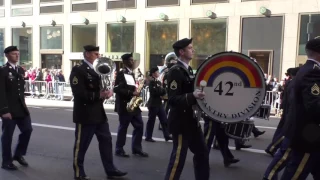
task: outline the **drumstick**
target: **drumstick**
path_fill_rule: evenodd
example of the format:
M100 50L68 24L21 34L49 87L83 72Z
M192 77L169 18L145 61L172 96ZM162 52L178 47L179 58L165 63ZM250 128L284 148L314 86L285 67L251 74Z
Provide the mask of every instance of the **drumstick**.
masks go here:
M204 87L208 86L207 85L207 82L205 80L201 80L200 82L201 92L203 92Z

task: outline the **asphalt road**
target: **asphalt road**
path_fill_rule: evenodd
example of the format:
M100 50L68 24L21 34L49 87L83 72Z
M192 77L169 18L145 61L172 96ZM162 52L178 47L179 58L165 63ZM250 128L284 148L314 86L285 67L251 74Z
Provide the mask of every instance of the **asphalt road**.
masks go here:
M19 171L10 172L0 169L0 180L69 180L73 179L72 159L73 153L72 151L74 142L74 125L72 122L72 108L61 108L37 107L31 106L30 109L34 129L26 158L31 166L26 168L18 165ZM252 149L231 152L240 159L239 163L227 168L224 167L220 151L212 150L210 155L211 179L224 180L257 180L262 179L263 174L268 164L272 158L263 152L270 141L272 137L279 120L272 117L269 121L259 120L255 121L256 126L261 130L266 131L266 133L258 138L251 140L247 143L253 145ZM172 148L172 142L164 142L162 132L157 129L158 124L157 122L154 132L154 138L159 142L151 143L143 141L143 150L149 153L150 158L141 158L132 156L126 159L114 156L114 162L119 169L130 172L124 180L163 180L169 158ZM86 155L85 166L86 173L94 180L101 180L106 178L99 155L97 140L94 138L90 146ZM194 180L192 157L192 153L189 151L181 180ZM106 110L108 117L111 131L113 135L113 145L115 144L117 128L118 128L118 116L111 110ZM125 150L130 153L132 125L128 130L128 136ZM15 145L19 131L16 129L13 146ZM147 112L143 112L143 118L146 125L147 117ZM232 139L229 146L234 146Z

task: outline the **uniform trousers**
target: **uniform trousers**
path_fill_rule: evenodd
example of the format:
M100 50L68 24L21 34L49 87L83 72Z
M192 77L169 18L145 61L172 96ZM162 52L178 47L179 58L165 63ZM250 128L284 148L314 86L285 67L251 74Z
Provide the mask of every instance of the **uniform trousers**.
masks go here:
M273 137L272 141L268 146L266 149L267 152L269 152L273 154L276 152L277 152L278 148L281 146L282 142L285 138L283 135L281 128L277 128Z
M196 180L209 180L209 154L200 125L196 131L191 131L186 134L173 134L173 148L170 159L165 178L165 180L179 180L184 166L187 155L188 149L194 154L193 160L195 177Z
M314 180L320 180L320 165L319 167L320 161L320 152L307 153L299 152L293 149L291 153L291 156L288 162L285 170L281 178L281 180L305 180L311 172Z
M141 113L137 113L139 114L119 114L119 119L120 123L118 129L117 139L116 144L116 152L119 152L124 151L123 148L126 142L126 136L128 127L130 123L133 125L134 129L132 133L132 152L138 152L142 151L142 144L141 146L143 133L144 124L142 118Z
M291 148L289 148L289 140L288 138L284 138L281 144L281 145L275 154L264 175L264 180L277 180L278 178L278 173L283 169L286 167L287 163L291 156Z
M80 124L76 124L75 136L74 153L74 163L73 161L74 175L75 177L84 176L86 176L84 169L84 161L85 155L89 146L94 135L95 134L97 138L99 144L99 148L100 154L104 169L106 173L116 170L116 168L113 163L112 143L112 139L111 134L109 129L109 125L108 122L100 124L94 125Z
M219 145L219 148L223 157L224 160L226 161L232 159L234 159L234 157L230 150L228 146L229 144L229 138L225 132L225 130L223 127L222 128L220 123L206 118L204 118L205 123L204 124L204 133L205 141L207 145L208 151L210 152L213 143L214 137L215 135L216 137L216 139Z
M17 157L26 155L26 154L30 139L33 129L31 124L31 120L30 116L27 116L23 118L18 118L8 119L2 118L2 132L3 132L1 137L2 147L2 160L3 158L2 164L11 164L13 160L11 149L12 143L12 139L16 125L20 130L20 134L18 139L18 143L15 150L14 155L15 156Z
M146 125L146 130L145 135L146 139L151 139L153 134L154 126L157 115L158 116L160 123L162 127L163 134L165 138L170 136L169 135L169 134L167 126L167 116L166 114L163 106L159 106L161 107L152 107L148 108L149 112L148 111L148 116L149 118Z

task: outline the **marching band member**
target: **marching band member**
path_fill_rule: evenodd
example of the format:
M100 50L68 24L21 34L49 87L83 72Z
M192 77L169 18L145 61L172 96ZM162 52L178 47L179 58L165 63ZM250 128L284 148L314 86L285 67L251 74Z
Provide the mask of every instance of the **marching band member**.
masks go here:
M205 93L198 89L194 90L193 81L194 83L194 75L191 67L188 65L192 58L194 53L194 50L192 44L192 39L185 38L174 43L173 45L174 51L178 58L178 63L170 69L167 77L168 79L168 103L170 110L168 117L169 130L172 134L173 138L173 148L167 170L165 180L179 180L182 172L187 154L189 148L194 155L193 161L194 165L195 180L209 180L210 173L209 170L209 154L200 124L195 116L192 106L197 103L196 99L204 98Z
M234 157L230 150L228 146L229 144L229 138L225 132L225 130L224 126L220 123L216 121L211 119L205 114L202 116L204 120L204 135L208 150L209 150L209 154L213 143L214 136L215 137L216 135L216 139L219 144L219 148L224 160L224 167L228 167L232 164L239 162L241 160L234 158Z
M147 106L149 111L148 116L149 118L146 127L145 138L146 136L145 140L151 142L155 142L155 141L152 137L156 116L158 116L161 126L162 124L162 129L164 137L166 141L172 140L168 131L167 126L167 116L163 106L161 97L165 95L166 93L166 89L162 88L161 82L156 79L159 77L159 72L158 67L153 67L155 68L151 68L150 73L151 80L149 84L150 97L147 103Z
M19 58L19 51L16 46L8 46L4 51L6 58L7 56L8 61L0 70L0 116L2 119L2 129L3 133L1 138L2 156L2 168L8 170L17 170L18 168L13 164L13 160L17 161L24 166L29 166L23 156L26 155L27 150L31 135L33 130L32 128L30 114L27 107L25 102L24 89L25 82L24 79L25 72L23 68L17 65ZM12 139L14 131L16 126L18 126L21 132L19 136L18 142L13 157L11 151Z
M291 156L291 150L289 147L289 138L290 136L284 134L283 130L287 127L291 120L287 118L289 118L290 109L292 98L294 82L293 79L299 69L299 67L295 68L290 68L290 73L291 77L289 81L286 84L283 100L282 102L283 106L283 113L276 131L275 134L273 141L269 146L269 151L267 148L266 153L271 152L271 150L275 150L272 152L275 152L274 157L272 161L269 165L264 175L264 180L273 180L278 179L278 172L280 172L286 165Z
M164 89L166 90L168 89L167 78L168 72L171 67L175 64L177 63L177 61L176 56L172 56L170 57L166 59L165 58L166 68L163 70L162 70L164 74L162 81L163 81L162 84ZM167 116L168 114L169 108L168 104L168 100L167 93L164 97L163 95L163 101L164 107L166 114ZM159 128L157 129L162 130L161 125L162 124L159 124Z
M319 127L320 121L320 87L319 89L320 81L320 39L313 39L308 41L305 48L308 59L305 64L301 66L294 80L293 88L292 103L290 107L288 121L289 119L290 124L286 130L286 135L288 132L290 144L289 148L291 151L290 159L282 176L282 180L301 179L306 179L310 173L311 173L316 180L320 179L320 126Z
M274 156L274 155L278 149L280 147L281 143L285 137L284 137L282 129L283 129L283 125L285 124L286 120L286 116L288 112L288 108L290 101L288 100L289 96L289 92L291 91L292 87L292 80L296 75L299 69L299 67L295 68L289 68L287 71L288 76L289 74L289 78L287 81L285 85L283 99L281 105L281 109L283 109L283 112L280 120L276 130L272 139L272 141L266 149L265 151L272 156Z
M117 112L119 116L119 120L120 124L119 125L116 146L116 150L115 155L122 157L129 157L129 155L125 152L123 148L125 144L126 140L126 136L128 127L131 122L134 128L133 132L132 145L132 153L139 156L144 157L148 157L147 153L143 152L142 147L143 126L144 126L141 113L141 109L139 107L135 108L133 112L128 112L127 107L127 103L135 96L139 96L140 93L136 90L134 75L133 70L133 58L132 54L125 54L121 56L124 66L125 66L122 71L118 72L115 82L114 91L116 94L115 108L115 112Z
M88 45L84 47L84 59L82 64L74 67L71 72L70 79L71 88L73 93L74 99L73 120L76 125L74 151L74 162L73 166L74 170L74 176L76 180L88 180L90 179L86 174L84 170L84 158L87 150L94 135L96 135L99 143L99 149L103 166L108 177L119 177L124 176L128 173L119 171L114 165L113 161L112 144L112 139L106 114L103 105L103 100L112 97L112 91L101 90L100 87L101 80L99 75L95 71L93 67L93 62L100 56L98 47Z

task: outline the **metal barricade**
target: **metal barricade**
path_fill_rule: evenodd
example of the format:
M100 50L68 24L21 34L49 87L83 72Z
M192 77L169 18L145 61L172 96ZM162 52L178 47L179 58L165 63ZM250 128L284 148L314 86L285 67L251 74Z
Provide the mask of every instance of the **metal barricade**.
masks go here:
M45 81L36 81L26 80L25 83L25 94L30 96L32 97L36 97L40 98L42 97L46 97L47 93L47 82Z

